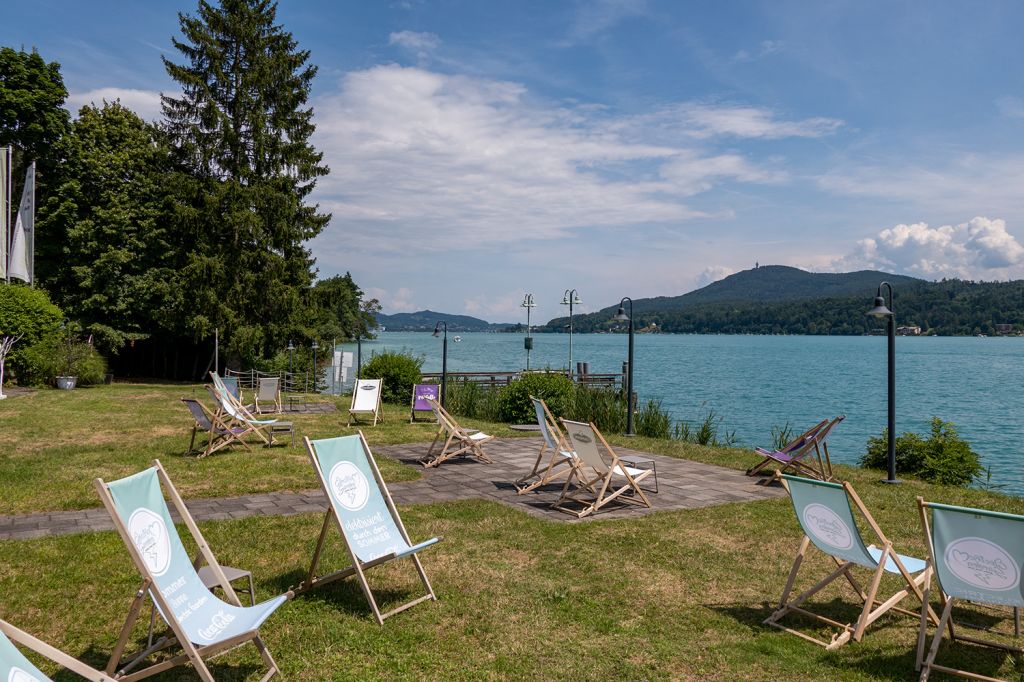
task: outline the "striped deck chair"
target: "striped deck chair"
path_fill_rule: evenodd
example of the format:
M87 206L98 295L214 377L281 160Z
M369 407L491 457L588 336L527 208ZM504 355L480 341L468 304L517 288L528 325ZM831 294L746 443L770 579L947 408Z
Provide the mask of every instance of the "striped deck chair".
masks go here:
M263 622L292 595L288 593L249 607L243 607L186 506L159 461L155 460L150 468L126 478L107 483L97 477L95 484L103 503L143 579L105 672L127 682L144 678L190 662L203 682L213 682L213 677L203 660L250 642L255 645L268 669L264 682L279 671L258 633ZM159 615L168 626L168 633L127 660L121 658L146 597L151 598ZM195 541L207 566L213 571L227 601L222 601L205 586L185 548L170 515L164 490ZM155 662L136 672L132 671L152 655L175 645L183 650L181 654Z
M358 379L353 389L352 397L347 426L351 426L353 419L358 420L358 415L373 415L373 426L378 420L383 421L383 415L381 407L382 393L382 379Z
M468 429L461 427L455 419L442 407L438 401L428 398L427 401L431 406L438 420L439 429L426 455L420 463L427 467L435 467L452 458L463 456L470 456L484 463L494 463L484 451L482 445L494 439L494 437L474 429ZM440 449L436 449L438 444L443 440L443 444Z
M531 471L515 482L518 494L523 494L548 484L570 474L576 465L578 458L572 447L568 445L565 437L544 401L541 399L529 396L535 408L537 420L543 439L541 447Z
M788 475L780 475L782 482L789 494L799 523L804 533L777 609L763 622L831 650L837 649L851 640L860 641L867 627L890 610L916 617L917 613L900 608L897 604L912 593L922 604L927 605L923 591L930 579L930 570L925 561L897 553L849 483L835 483ZM842 576L848 582L863 606L857 619L851 623L845 624L802 608L807 600ZM790 600L797 575L810 543L832 559L838 566L818 582ZM780 624L780 620L792 611L840 629L828 642ZM903 588L883 601L878 598L881 579L885 573L902 577ZM881 546L865 545L854 517L855 508L873 532ZM859 566L872 572L866 592L853 576L852 569ZM927 616L937 621L935 614L928 607Z
M651 504L639 483L652 474L653 470L641 470L622 464L618 456L593 424L561 419L579 461L564 483L561 495L551 507L583 519L613 501L651 508ZM577 486L570 489L575 481Z
M248 432L246 428L238 426L228 426L218 414L209 412L202 403L195 399L182 397L181 400L189 410L194 421L188 453L196 452L194 448L197 434L201 431L206 434L207 440L206 447L197 455L201 458L209 455L224 447L228 446L235 442L242 444L247 450L249 446L241 437Z
M790 457L792 453L804 447L808 440L820 431L831 420L825 419L801 434L779 449L770 450L755 446L755 452L762 456L762 460L747 470L746 475L750 476L759 474L768 466L774 462L778 462L785 457Z
M783 474L790 470L805 477L826 481L831 481L834 477L827 441L832 429L845 419L845 415L839 415L812 435L804 439L802 444L788 452L780 451L771 452L761 449L757 449L758 454L764 455L765 460L753 468L758 470L769 464L774 463L781 465L778 473ZM752 473L749 469L748 475Z
M916 665L922 682L926 681L933 670L972 679L999 682L995 678L935 663L944 632L948 630L952 642L958 640L1020 654L1024 649L988 639L963 635L963 623L955 629L951 611L957 600L983 605L1012 608L1014 618L1014 636L1020 637L1020 609L1024 606L1021 579L1024 568L1024 516L927 502L918 496L917 501L929 550L929 563L936 576L943 608L932 642L925 656L928 620L922 615L918 639ZM932 513L930 524L927 512L930 508ZM926 588L925 597L926 603L930 592Z
M434 413L427 399L438 400L440 387L436 384L415 384L413 387L412 400L410 414L410 424L416 421L417 413L429 412L432 416Z
M357 576L362 590L379 624L389 617L427 600L438 600L418 556L419 552L440 541L439 536L413 545L361 431L356 435L311 441L304 437L309 456L329 505L306 580L295 590L296 594L353 575ZM365 571L374 566L406 557L411 559L426 591L425 595L382 613L366 579ZM351 560L349 567L324 576L317 576L316 572L325 541L332 525L337 527Z
M0 619L0 680L7 682L49 682L50 678L37 669L14 645L17 644L58 664L85 679L95 682L116 682L113 678L82 663L78 660L4 621Z

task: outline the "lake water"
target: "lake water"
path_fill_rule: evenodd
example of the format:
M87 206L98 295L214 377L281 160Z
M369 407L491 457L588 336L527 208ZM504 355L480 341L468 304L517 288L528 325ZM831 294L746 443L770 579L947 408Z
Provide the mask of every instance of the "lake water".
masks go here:
M710 408L722 417L722 428L734 432L742 446L771 445L771 428L788 423L798 432L827 417L847 415L829 439L831 456L838 462L855 463L864 450L868 436L880 434L886 423L886 341L885 337L700 335L636 335L634 381L640 400L659 399L676 420L699 421ZM992 482L1005 485L1005 491L1024 496L1024 471L1019 450L1024 439L1024 425L1017 420L1024 412L1024 337L901 337L897 339L897 432L927 433L932 415L953 422L991 470ZM460 343L449 332L448 369L453 372L516 371L526 366L522 334L459 333ZM592 373L619 373L627 353L627 335L574 334L573 362L588 361ZM363 361L382 349L405 349L424 358L424 372L440 372L442 341L428 333L383 332L377 340L362 342ZM531 368L566 368L568 357L568 334L534 335ZM355 351L354 344L342 348Z

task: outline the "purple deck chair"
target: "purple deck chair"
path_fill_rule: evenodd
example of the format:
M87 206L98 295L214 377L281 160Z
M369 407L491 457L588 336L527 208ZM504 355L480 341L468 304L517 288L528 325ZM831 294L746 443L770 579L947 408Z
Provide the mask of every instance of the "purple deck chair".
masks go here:
M747 475L754 475L773 463L781 465L779 472L784 473L791 470L801 475L824 481L830 481L834 478L827 443L827 439L832 429L845 419L845 415L841 415L830 421L825 420L795 439L780 450L771 451L761 448L755 448L756 453L764 457L759 463L747 470Z
M417 421L431 421L436 422L436 416L428 400L439 400L439 395L440 387L436 384L414 384L413 389L410 416L410 423ZM417 420L417 414L422 412L430 413L430 420Z

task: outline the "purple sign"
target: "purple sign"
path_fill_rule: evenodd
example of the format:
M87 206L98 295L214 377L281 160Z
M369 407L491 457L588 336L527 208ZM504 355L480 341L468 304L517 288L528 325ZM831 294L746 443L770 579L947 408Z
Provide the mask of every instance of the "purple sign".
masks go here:
M432 409L427 399L439 400L439 386L435 384L418 384L414 386L413 398L414 396L413 406L413 410L418 411L429 411Z

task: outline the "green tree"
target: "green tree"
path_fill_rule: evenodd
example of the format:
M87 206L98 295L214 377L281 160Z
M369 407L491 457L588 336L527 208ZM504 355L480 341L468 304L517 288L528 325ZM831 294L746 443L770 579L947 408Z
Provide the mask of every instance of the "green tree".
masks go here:
M307 97L317 67L307 64L309 51L298 50L293 36L276 23L276 4L267 0L224 0L219 6L200 0L196 16L178 15L184 40L173 40L185 63L163 60L168 73L182 88L182 96L162 98L167 130L181 169L176 178L179 238L193 246L181 270L181 284L190 296L183 327L196 339L208 338L218 326L230 353L249 362L282 346L290 333L304 325L305 292L312 283L313 259L303 243L319 234L331 217L306 202L317 178L329 172L309 140L314 128Z

